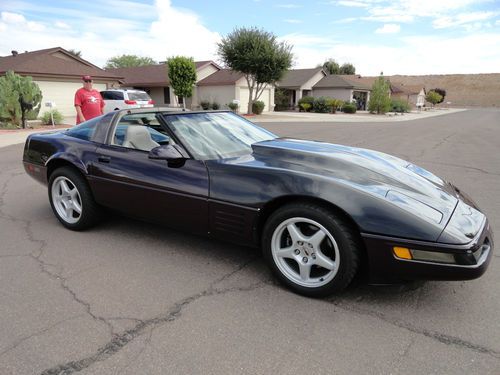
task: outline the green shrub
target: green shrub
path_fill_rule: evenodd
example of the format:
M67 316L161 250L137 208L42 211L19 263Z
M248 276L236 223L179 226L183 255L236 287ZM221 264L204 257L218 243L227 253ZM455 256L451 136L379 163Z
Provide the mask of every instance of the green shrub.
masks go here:
M200 102L200 106L201 106L203 110L209 110L211 106L211 103L209 101L203 100Z
M236 103L230 102L232 103L227 104L228 108L232 110L232 111L236 113L238 109L239 105Z
M290 98L289 96L284 89L276 88L275 93L275 111L285 110L289 108L290 106Z
M300 105L305 103L310 104L310 106L308 110L305 111L310 111L313 106L314 101L314 97L310 96L305 96L300 99L299 98L298 104L301 109L303 109L304 108Z
M310 103L300 103L299 105L300 109L299 111L309 112L311 110L312 106Z
M319 97L314 99L313 106L313 111L319 113L328 113L331 111L331 107L330 103L331 99L326 97Z
M220 109L220 104L216 103L218 102L213 102L211 106L213 110L216 110Z
M64 118L64 116L56 109L55 109L48 111L44 112L41 118L43 124L48 125L52 125L51 113L52 113L52 117L54 122L54 124L61 124Z
M391 99L391 110L394 112L401 113L405 113L409 112L410 108L409 104L405 101L400 99L394 98L396 99Z
M265 107L265 106L264 102L260 101L254 101L252 105L252 111L253 113L258 115L262 113Z
M339 99L331 98L333 99L329 99L329 102L328 102L332 113L336 113L336 111L340 108L341 108L344 103L345 102Z
M357 109L355 104L351 103L346 103L342 108L343 112L346 113L356 113Z

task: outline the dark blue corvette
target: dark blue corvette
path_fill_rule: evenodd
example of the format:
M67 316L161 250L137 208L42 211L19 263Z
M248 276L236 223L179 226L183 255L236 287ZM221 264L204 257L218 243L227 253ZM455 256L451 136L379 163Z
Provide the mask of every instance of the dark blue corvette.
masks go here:
M295 291L310 296L323 296L345 288L359 270L366 270L372 282L381 283L421 279L460 280L480 277L486 271L493 249L492 231L485 216L468 196L451 184L404 160L374 151L319 142L280 138L230 112L187 112L171 109L138 109L113 112L65 131L33 135L25 142L24 165L28 174L48 186L50 204L58 220L69 229L82 230L94 225L102 215L103 208L195 233L251 246L260 246L271 268L280 280Z

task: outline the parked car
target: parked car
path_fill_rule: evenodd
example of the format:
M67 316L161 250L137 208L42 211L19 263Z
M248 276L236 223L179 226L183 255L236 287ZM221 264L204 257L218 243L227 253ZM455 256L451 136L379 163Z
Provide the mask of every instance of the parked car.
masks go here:
M49 200L56 218L67 228L78 231L88 228L100 220L104 208L194 233L250 246L260 246L269 265L279 280L298 293L310 296L323 296L344 289L359 271L367 272L372 282L381 283L421 279L460 280L478 278L485 272L492 256L493 246L492 231L486 217L467 195L450 183L411 163L377 151L319 142L279 137L230 112L192 112L173 109L135 109L112 112L67 130L30 135L26 141L23 160L26 173L48 186Z
M139 108L150 108L154 106L154 101L150 97L145 91L130 89L108 89L100 92L105 104L104 113L122 109Z

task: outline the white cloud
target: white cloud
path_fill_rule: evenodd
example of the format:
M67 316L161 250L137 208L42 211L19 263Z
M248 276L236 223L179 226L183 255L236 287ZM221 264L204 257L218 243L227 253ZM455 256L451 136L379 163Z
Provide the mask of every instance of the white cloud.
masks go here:
M303 7L300 5L294 4L288 3L290 4L278 4L274 6L278 8L293 9Z
M55 21L55 26L62 29L70 29L71 27L66 23L61 21L57 21L56 23Z
M7 29L7 25L5 23L1 22L0 23L0 32L6 31Z
M158 61L162 61L173 55L182 55L191 56L198 60L216 59L217 42L221 39L219 34L209 29L203 25L198 15L188 10L173 7L168 0L157 0L155 4L155 20L146 26L138 20L109 18L96 16L91 13L85 14L79 13L78 24L71 23L72 29L67 29L61 24L51 27L52 25L27 20L23 15L9 12L2 12L1 19L9 30L9 38L0 38L0 56L9 54L12 49L25 50L29 51L59 46L70 49L76 49L82 51L82 57L99 66L104 66L106 61L113 56L124 54L134 54L142 56L149 56ZM113 32L111 38L107 27L93 27L87 32L77 32L79 23L86 25L113 25L113 29L121 31ZM133 9L139 12L141 8L135 3L130 2ZM151 9L145 6L145 12L152 13ZM55 8L53 14L60 15ZM115 0L105 0L111 4ZM66 10L72 14L72 10Z
M499 13L495 12L487 11L478 12L462 13L452 16L445 16L438 18L433 21L433 27L438 29L459 26L479 21L483 21L494 17Z
M284 22L294 24L299 24L304 22L302 20L294 19L285 19Z
M403 44L399 46L391 46L368 44L357 45L359 44L336 43L327 48L319 47L308 43L295 44L294 52L297 56L295 68L311 68L332 57L341 62L350 61L356 68L357 73L364 75L378 75L382 70L385 75L402 74L442 74L475 73L488 73L497 72L500 65L500 32L495 33L481 33L472 35L448 38L440 36L416 37L407 37L399 39ZM300 35L295 35L296 40L300 40Z
M337 5L349 7L358 7L365 8L370 6L370 4L366 2L361 1L349 0L343 0L335 2Z
M382 27L375 30L375 33L382 34L388 34L395 33L399 33L400 29L400 25L396 24L384 24Z
M358 18L356 17L349 17L347 18L341 19L330 22L332 24L342 24L351 23L358 20Z
M5 12L1 12L1 18L5 23L14 24L25 23L26 21L25 17L22 15L17 13Z

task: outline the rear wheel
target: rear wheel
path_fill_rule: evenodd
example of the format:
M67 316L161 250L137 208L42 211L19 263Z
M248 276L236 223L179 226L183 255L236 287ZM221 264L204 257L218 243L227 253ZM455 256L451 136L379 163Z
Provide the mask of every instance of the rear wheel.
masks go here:
M62 167L55 170L51 175L49 179L49 200L54 213L60 222L66 227L73 230L82 230L90 227L98 221L100 209L94 200L88 184L80 173L69 167Z
M325 296L344 289L352 280L358 269L361 246L357 232L343 219L329 210L314 204L298 203L285 206L273 213L266 223L263 235L263 246L264 254L271 268L280 281L293 290L301 294L314 297Z

